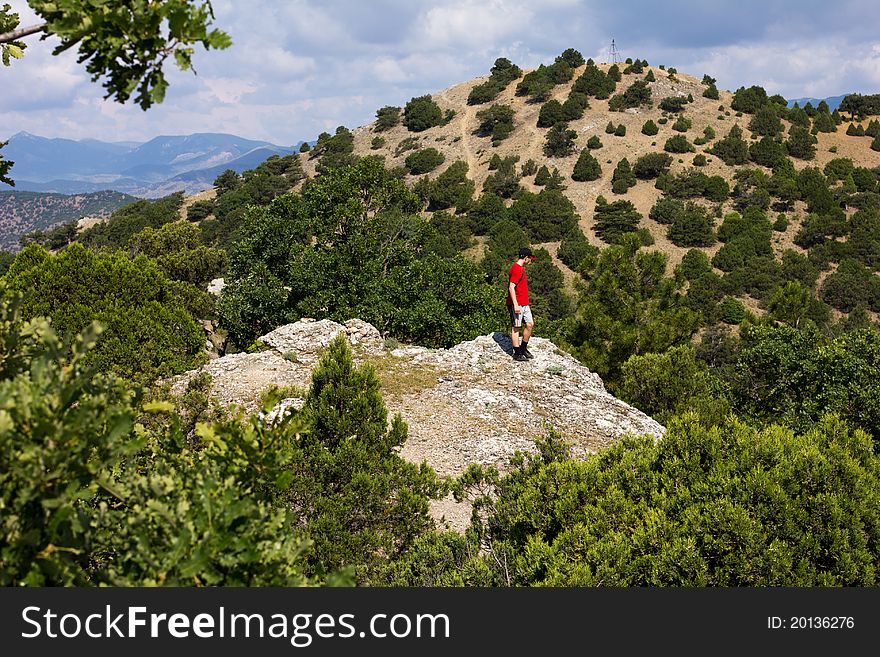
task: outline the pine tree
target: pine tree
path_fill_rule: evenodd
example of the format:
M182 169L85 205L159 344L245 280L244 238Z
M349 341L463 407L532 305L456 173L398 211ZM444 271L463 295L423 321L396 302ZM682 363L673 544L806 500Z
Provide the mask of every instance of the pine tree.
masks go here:
M590 153L588 149L583 149L574 167L572 175L572 179L580 182L597 180L601 175L601 168L599 162Z

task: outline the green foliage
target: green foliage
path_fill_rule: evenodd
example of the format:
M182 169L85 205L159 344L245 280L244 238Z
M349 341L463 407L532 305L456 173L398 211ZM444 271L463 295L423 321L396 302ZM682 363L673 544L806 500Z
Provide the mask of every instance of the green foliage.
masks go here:
M146 228L132 237L128 246L129 253L133 259L142 254L153 259L170 279L187 282L199 287L205 287L209 281L217 277L224 268L226 260L226 252L202 245L201 232L197 226L182 222L169 222L158 229Z
M403 113L403 123L411 132L420 132L442 124L444 120L443 114L440 108L430 95L426 95L418 97L414 97L405 105Z
M142 256L131 259L121 252L95 253L75 244L53 256L39 246L31 246L19 253L4 278L10 289L28 293L21 310L25 317L51 317L53 327L58 333L71 335L82 331L94 321L100 321L106 328L102 339L86 360L102 371L115 373L138 382L144 382L190 369L201 362L205 334L191 317L174 285L154 261Z
M566 121L573 121L582 118L586 110L589 106L589 101L587 95L579 92L572 91L566 100L562 105L562 116L561 120Z
M107 221L96 224L79 234L78 241L84 245L93 248L108 247L120 249L125 247L133 235L148 227L158 228L167 223L178 219L180 208L183 202L183 192L177 192L155 201L140 200L125 206L116 211Z
M214 210L214 201L211 199L196 201L187 208L187 218L189 221L196 222L203 220L213 214Z
M588 63L584 71L575 82L572 88L573 91L596 97L598 99L607 99L614 92L617 82L593 64Z
M380 132L385 131L397 126L400 122L401 118L400 116L401 108L394 106L386 106L376 110L376 116L375 131Z
M649 119L643 125L641 129L641 133L649 136L653 136L659 133L659 128L653 121Z
M102 78L107 97L121 103L127 102L136 91L135 102L144 110L163 101L168 84L162 67L170 56L180 70L191 70L195 44L201 44L206 50L227 48L232 42L229 35L218 29L209 29L214 18L210 1L182 2L175 0L133 4L123 0L108 0L97 5L79 0L28 0L29 7L46 22L45 32L61 40L52 52L57 55L74 47L78 48L77 62L86 64L85 68L95 82ZM2 47L3 64L9 66L9 57L21 58L24 45L20 41ZM4 10L0 18L9 21L9 14ZM13 14L12 28L18 23L18 17Z
M404 163L410 174L415 175L425 174L437 168L445 159L442 153L434 148L428 148L416 151L407 156Z
M574 167L572 175L573 180L581 182L596 180L601 177L601 167L597 159L592 156L588 149L583 149Z
M503 159L499 158L495 173L488 176L484 183L483 191L500 196L504 198L509 198L515 194L520 190L519 177L516 171L515 165L518 160L518 156L510 156Z
M616 95L612 97L609 102L609 110L614 111L620 111L645 105L650 104L651 100L651 90L647 83L643 80L637 80L621 94Z
M864 136L865 132L864 128L861 124L857 125L850 123L845 133L849 136Z
M513 204L508 211L508 216L525 229L535 243L559 240L575 226L578 218L575 212L575 205L559 190L544 189L536 194L527 191L523 191L518 194Z
M738 124L734 124L731 128L726 137L716 142L714 146L706 151L717 156L729 166L746 164L749 160L749 145L743 138L743 134L741 129Z
M719 91L714 83L707 86L707 88L703 91L702 96L709 99L716 100L720 99Z
M825 165L823 172L828 179L832 181L843 180L849 175L853 173L854 165L851 159L847 158L834 158Z
M839 109L840 112L848 112L854 121L857 117L860 121L863 117L880 114L880 94L866 95L856 93L846 95L841 102Z
M715 407L713 419L718 422L724 420L723 415L729 411L729 406L722 400L712 400L718 393L719 386L704 362L696 359L693 348L689 345L679 345L664 352L632 356L622 365L619 392L621 398L663 423L682 413Z
M849 258L844 258L840 263L836 271L826 278L821 288L821 299L843 312L849 312L860 305L865 306L876 312L880 310L880 279L869 269L856 260Z
M692 121L685 117L680 115L672 126L672 129L678 132L687 132L692 126Z
M751 114L755 113L759 108L767 104L768 100L766 92L763 87L757 86L752 86L747 89L743 87L738 88L734 94L731 106L733 110Z
M659 104L659 108L664 111L671 112L679 112L683 110L688 101L687 97L681 96L676 96L674 97L664 97Z
M638 179L651 179L656 178L662 174L667 172L672 163L672 157L665 153L649 153L638 158L633 168L633 172Z
M635 186L637 180L627 159L623 158L618 163L612 176L612 192L619 194L626 193L630 187Z
M591 269L600 250L597 247L590 245L586 237L579 227L575 226L563 238L557 251L557 257L568 267L574 271L579 271L583 268Z
M754 136L775 137L781 134L783 130L783 126L779 116L775 105L767 104L757 108L748 126Z
M475 188L474 182L467 177L468 167L466 162L458 160L453 163L428 185L426 197L431 210L441 210L454 207L459 211L465 211L471 204Z
M479 122L479 133L483 136L491 136L493 145L496 145L511 134L514 128L513 120L515 112L509 105L500 105L496 104L488 108L477 112L476 116Z
M816 139L809 132L806 128L793 124L789 131L789 138L786 142L786 147L788 152L791 156L806 160L815 158L815 147Z
M719 320L727 324L741 324L746 317L746 310L741 301L733 297L728 296L722 300L718 307L718 316Z
M714 220L707 209L692 202L688 202L681 211L677 213L667 232L667 237L674 245L682 247L692 247L696 246L705 247L710 246L715 243Z
M515 458L511 472L502 479L495 471L474 468L460 479L455 492L460 496L475 490L477 510L472 530L486 548L478 563L458 567L447 561L447 569L497 585L590 586L875 586L878 557L876 516L878 467L865 434L828 415L801 436L781 426L758 430L733 420L709 429L692 414L671 422L664 438L655 442L651 437L625 438L586 462L569 459L567 447L553 434L538 443L538 455Z
M706 156L702 154L698 154L694 156L692 161L692 165L698 167L706 166L707 162Z
M594 215L596 233L605 243L616 244L620 242L625 234L636 230L641 220L642 216L631 202L622 200L609 204L599 197L596 203Z
M816 328L808 325L800 330L787 326L776 327L755 325L743 328L743 346L738 360L732 389L735 408L742 416L761 423L782 423L798 431L809 427L827 412L834 412L872 436L877 446L880 436L880 408L877 403L879 382L877 365L880 352L880 334L875 330L860 330L829 340L823 339Z
M693 281L702 275L711 272L712 267L708 257L705 252L699 249L691 248L683 257L679 267L681 273L687 281Z
M700 316L685 307L680 291L681 283L665 276L666 256L659 252L641 250L637 235L622 235L620 244L602 250L594 267L585 273L586 284L579 299L576 313L560 327L557 344L568 350L591 369L599 374L611 391L618 384L621 365L632 355L666 351L671 346L686 343L700 324ZM620 201L604 209L616 206L631 206L627 201ZM628 228L621 226L622 232L632 230Z
M538 116L537 127L544 128L549 128L560 122L566 121L562 103L552 98L542 105Z
M568 124L563 122L555 125L547 132L543 149L544 154L548 157L565 157L571 155L574 151L574 141L577 136L576 132L568 127Z
M626 127L625 125L621 123L615 128L614 135L620 137L625 136L626 134Z
M750 160L762 166L773 169L777 168L787 157L787 152L785 148L778 140L771 137L762 137L760 140L750 145L748 151Z
M676 135L667 139L664 145L664 150L673 153L683 153L692 152L694 149L687 139L684 135Z
M417 537L434 526L428 512L428 499L437 496L439 485L435 473L426 465L418 466L404 460L397 452L407 438L407 427L398 414L388 425L387 410L381 397L379 380L371 366L355 367L345 336L337 336L331 343L312 375L311 387L300 415L309 429L300 436L299 448L293 456L287 475L291 483L285 495L307 526L308 534L314 542L313 567L316 572L357 564L357 580L367 583L382 563L406 551Z
M505 58L497 58L491 70L490 78L487 82L474 86L469 93L467 101L467 105L473 105L486 103L492 101L510 82L521 77L522 73L521 69Z
M450 238L440 235L432 224L416 215L423 203L376 160L367 157L354 166L334 170L309 184L300 195L283 196L268 207L252 209L246 216L241 239L231 251L226 287L218 305L219 319L236 345L245 345L279 325L307 316L345 321L358 316L399 340L428 345L451 345L489 331L503 323L503 308L494 302L497 295L476 266L458 257L441 258L435 250L450 256L455 251ZM441 179L449 170L438 177L441 192L455 196ZM472 183L466 196L471 199Z

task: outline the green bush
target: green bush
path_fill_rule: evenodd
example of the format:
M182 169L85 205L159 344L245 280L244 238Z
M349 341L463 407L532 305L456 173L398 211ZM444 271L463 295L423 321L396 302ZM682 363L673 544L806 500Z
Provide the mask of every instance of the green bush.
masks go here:
M403 122L407 129L413 132L420 132L442 124L444 120L443 114L440 108L430 95L425 95L418 97L414 97L405 105L403 115Z
M583 149L574 167L572 175L572 179L580 182L597 180L601 175L601 168L599 162L590 153L588 149Z
M586 145L588 149L593 150L602 148L602 144L600 138L596 135L592 135L588 140Z
M595 222L595 232L605 242L611 244L617 244L626 233L634 232L637 228L642 216L631 202L623 200L611 203L603 202L600 196L596 203L594 216Z
M10 289L28 293L21 310L25 317L51 317L54 329L61 334L72 335L83 330L96 320L106 326L101 341L88 357L88 361L101 371L114 373L142 383L190 369L203 362L204 330L193 320L178 292L156 262L142 255L132 259L120 252L96 253L75 244L53 255L34 244L20 252L4 278Z
M445 158L436 148L426 148L412 153L407 156L404 163L410 174L415 175L425 174L435 169L444 162Z
M685 153L693 151L693 147L684 135L676 135L666 140L664 147L665 151L673 153Z
M638 179L653 179L668 171L672 161L672 157L665 153L649 153L638 158L633 168L633 172Z
M388 130L396 126L400 123L400 108L393 106L386 106L377 110L376 113L377 120L375 124L375 130L379 132Z
M659 133L659 128L653 121L649 119L643 125L641 129L641 133L649 136L653 136Z

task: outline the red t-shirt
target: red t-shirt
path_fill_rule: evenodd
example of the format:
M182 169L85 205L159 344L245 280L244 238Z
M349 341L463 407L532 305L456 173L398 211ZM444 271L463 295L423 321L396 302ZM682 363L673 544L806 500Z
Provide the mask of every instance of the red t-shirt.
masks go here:
M524 267L516 262L514 262L509 271L509 282L516 284L516 293L517 301L520 306L524 306L529 305L527 278ZM507 305L513 305L512 301L508 292Z

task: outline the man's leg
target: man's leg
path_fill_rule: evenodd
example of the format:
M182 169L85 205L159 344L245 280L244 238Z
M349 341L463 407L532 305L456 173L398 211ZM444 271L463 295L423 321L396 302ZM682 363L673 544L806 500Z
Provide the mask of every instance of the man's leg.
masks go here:
M533 319L530 308L526 305L523 312L523 318L525 323L520 350L519 351L528 358L533 358L533 356L528 349L528 341L532 333L533 327L534 326Z

